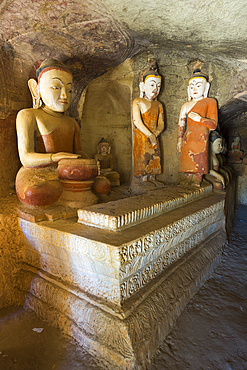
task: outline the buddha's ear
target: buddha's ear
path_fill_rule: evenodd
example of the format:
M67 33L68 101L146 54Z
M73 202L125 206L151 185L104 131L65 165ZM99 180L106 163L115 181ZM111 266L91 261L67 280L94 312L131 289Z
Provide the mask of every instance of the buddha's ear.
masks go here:
M108 149L108 154L110 154L111 150L111 146L109 144Z
M188 85L187 87L188 101L191 101L192 99L191 95L190 94L190 88Z
M28 81L28 85L32 96L33 102L33 108L38 109L40 107L41 103L41 98L40 93L39 86L36 80L32 79L29 79Z
M139 86L140 92L140 97L143 98L144 97L145 87L145 83L144 82L140 82Z
M204 94L204 98L206 98L208 95L209 90L210 86L210 84L208 81L206 84L205 90L203 96Z

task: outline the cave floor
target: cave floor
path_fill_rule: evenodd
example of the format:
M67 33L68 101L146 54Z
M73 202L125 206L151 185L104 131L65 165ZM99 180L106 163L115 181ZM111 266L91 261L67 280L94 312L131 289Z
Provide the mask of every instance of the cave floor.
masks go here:
M230 240L225 247L221 262L206 283L189 303L175 324L173 330L168 336L157 352L150 370L247 370L247 364L247 228L247 206L239 206L236 213L234 225ZM0 370L46 370L107 369L75 343L63 336L59 330L51 327L36 316L34 312L21 308L10 307L0 310ZM35 328L43 328L41 332L34 331Z

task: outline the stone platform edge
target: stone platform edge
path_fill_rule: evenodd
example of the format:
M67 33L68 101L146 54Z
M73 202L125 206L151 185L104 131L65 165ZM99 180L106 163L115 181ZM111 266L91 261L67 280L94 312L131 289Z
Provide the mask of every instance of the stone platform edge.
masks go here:
M177 186L178 190L178 194L173 199L155 202L155 195L154 198L154 204L129 211L127 210L118 215L112 216L96 210L100 207L98 205L79 210L77 211L78 215L78 222L85 225L113 231L119 231L145 221L153 218L189 203L202 198L212 193L212 187L209 183L205 184L201 188L187 189ZM131 203L140 196L135 196L132 201L131 197L124 200L127 203L128 200L129 206L125 208L131 208ZM114 204L117 212L118 206L124 201L122 200L118 200L110 203ZM140 204L145 201L145 197L140 198ZM165 196L166 189L161 191L163 191Z

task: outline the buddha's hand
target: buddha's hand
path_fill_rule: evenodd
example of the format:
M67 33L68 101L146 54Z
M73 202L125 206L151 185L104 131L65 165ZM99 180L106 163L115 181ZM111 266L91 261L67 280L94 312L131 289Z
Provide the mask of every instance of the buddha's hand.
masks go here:
M201 118L202 118L199 114L194 112L190 112L188 115L188 117L192 119L192 120L196 122L200 122Z
M157 143L157 139L155 135L154 134L150 134L152 135L148 136L148 140L149 139L152 146L155 146Z
M52 162L58 162L63 159L76 159L82 157L78 154L76 154L64 152L57 152L59 153L55 153L51 155L51 158Z
M180 139L182 138L178 139L177 146L177 154L181 153L182 147L182 139Z
M156 138L160 135L161 131L157 128L152 131Z

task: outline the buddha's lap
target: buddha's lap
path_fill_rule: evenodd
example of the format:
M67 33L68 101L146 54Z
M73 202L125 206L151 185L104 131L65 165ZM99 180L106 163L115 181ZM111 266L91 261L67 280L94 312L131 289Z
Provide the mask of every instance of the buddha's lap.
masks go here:
M24 205L34 207L44 207L49 206L55 203L60 197L63 191L62 186L59 181L57 174L57 170L55 166L47 166L49 167L35 168L30 168L22 167L19 171L16 177L16 191L19 199Z

